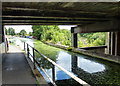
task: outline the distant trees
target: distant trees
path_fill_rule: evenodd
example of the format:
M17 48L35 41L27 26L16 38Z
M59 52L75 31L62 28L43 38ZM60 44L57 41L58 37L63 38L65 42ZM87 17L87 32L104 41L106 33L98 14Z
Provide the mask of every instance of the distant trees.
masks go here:
M29 32L29 36L32 36L34 34L31 32Z
M11 28L6 29L8 28L5 28L5 33L6 35L10 35L14 36L12 35L21 36L19 35L24 36L32 36L33 34L33 32L30 32L27 34L26 30L22 29L21 31L20 29L20 32L15 33L15 29L14 29L10 27Z
M5 27L5 31L6 35L13 35L11 36L15 35L15 30L14 29L10 27L11 28L6 29Z
M96 33L82 33L78 34L78 40L79 38L78 45L79 47L83 47L96 46L105 45L105 43L106 33L104 32L98 32Z
M38 40L50 42L55 44L59 44L64 45L71 46L71 32L68 30L63 29L59 29L59 27L55 25L34 25L32 26L33 32L33 36L35 36ZM94 46L105 45L105 32L99 32L95 33L82 33L78 34L78 47L85 47Z
M22 29L19 34L20 35L24 36L28 33L23 29Z
M71 36L70 31L62 29L63 30L59 29L59 27L55 25L34 25L32 26L33 32L33 36L37 37L38 40L51 42L52 43L58 43L64 45L69 45L70 47L71 41Z

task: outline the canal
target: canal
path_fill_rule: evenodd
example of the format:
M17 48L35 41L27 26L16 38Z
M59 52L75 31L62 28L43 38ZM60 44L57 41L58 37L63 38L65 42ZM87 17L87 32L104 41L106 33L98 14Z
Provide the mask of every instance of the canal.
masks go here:
M102 86L106 85L115 86L120 86L120 65L115 63L110 62L95 58L92 57L79 54L67 51L57 48L47 45L37 40L34 40L22 38L16 38L16 40L14 40L14 43L22 48L23 48L22 43L25 42L29 43L32 46L40 52L49 58L62 67L76 76L90 84L92 86ZM36 60L40 63L40 65L53 80L58 85L56 86L61 86L65 84L65 86L81 86L81 85L69 76L63 71L57 67L53 65L45 59L39 55L40 54L35 53ZM38 68L38 69L48 83L51 85L50 81L40 68Z

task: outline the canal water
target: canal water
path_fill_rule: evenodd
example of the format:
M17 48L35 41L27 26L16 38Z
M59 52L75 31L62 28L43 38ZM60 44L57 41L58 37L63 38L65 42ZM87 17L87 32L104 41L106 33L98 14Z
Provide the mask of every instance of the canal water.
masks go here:
M40 52L55 62L62 67L76 76L90 84L92 86L111 86L120 86L120 65L115 63L110 62L88 56L83 55L67 51L57 48L44 44L41 42L36 40L26 39L20 39L21 42L25 41L30 44L30 45L34 47ZM53 65L37 53L35 53L36 59L40 64L40 65L46 72L49 76L49 77L53 79L58 86L63 86L61 85L70 86L83 86L81 85L69 76L63 71L57 67ZM38 68L40 72L48 83L51 85L51 83L50 81L44 73L40 68Z

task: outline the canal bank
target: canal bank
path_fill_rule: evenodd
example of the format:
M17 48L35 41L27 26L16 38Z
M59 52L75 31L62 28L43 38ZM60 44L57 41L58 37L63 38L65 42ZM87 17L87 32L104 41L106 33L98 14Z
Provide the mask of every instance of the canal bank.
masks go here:
M63 49L69 51L70 51L81 54L94 57L95 58L97 58L105 60L112 62L114 62L120 64L120 56L117 56L105 54L101 53L103 54L99 53L93 53L93 52L82 49L69 47L67 46L59 45L46 42L42 42L48 45L52 46Z
M100 85L110 85L119 86L120 84L120 78L119 80L120 74L119 75L120 70L119 67L120 65L109 61L96 58L94 58L90 56L82 54L79 54L68 51L58 48L53 47L45 44L39 41L35 40L34 43L34 47L40 52L47 56L47 57L51 59L56 63L68 71L69 71L88 83L93 86ZM56 83L57 81L58 86L60 86L60 81L64 80L64 81L65 86L69 80L69 83L73 83L71 79L63 73L55 67L56 68L53 68L53 66L51 64L41 57L36 55L36 56L38 60L50 76L52 77L54 73L53 74L53 69L54 69L55 75L54 74Z

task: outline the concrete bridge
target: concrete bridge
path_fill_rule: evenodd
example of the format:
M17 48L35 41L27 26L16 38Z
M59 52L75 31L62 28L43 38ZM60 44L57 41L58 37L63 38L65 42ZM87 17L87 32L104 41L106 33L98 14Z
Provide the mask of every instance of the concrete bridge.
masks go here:
M106 52L107 54L116 55L120 55L120 47L119 43L120 38L119 36L120 26L119 21L120 23L120 3L116 1L116 2L74 2L51 2L35 2L31 3L23 2L25 3L19 2L14 3L4 2L2 4L2 24L4 28L4 25L77 25L76 27L72 27L71 29L72 37L73 40L72 41L73 47L77 48L77 33L82 33L101 32L108 32L106 40L107 39L106 43L107 47Z
M0 30L0 47L1 53L0 55L4 54L7 52L6 37L5 39L4 26L7 25L77 25L76 27L72 27L71 29L72 39L72 46L75 48L77 48L77 33L82 33L101 32L107 32L106 45L107 45L106 54L117 56L119 56L120 54L120 11L120 2L114 1L116 2L0 2L0 5L2 9L0 9L1 10L0 14L1 12L2 19L0 27L3 30Z

